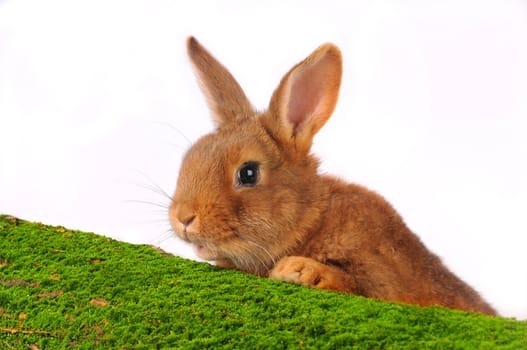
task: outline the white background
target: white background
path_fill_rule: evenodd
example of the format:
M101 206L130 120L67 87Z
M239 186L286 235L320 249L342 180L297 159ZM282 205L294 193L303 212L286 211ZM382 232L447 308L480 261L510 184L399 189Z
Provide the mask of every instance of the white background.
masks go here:
M314 150L323 160L323 170L380 191L400 212L412 229L461 277L480 291L503 315L527 319L527 6L525 1L270 1L260 2L238 1L46 1L0 0L0 212L30 220L95 232L131 242L156 244L179 255L194 258L193 250L171 236L166 213L167 198L155 191L157 186L170 194L174 189L180 159L192 141L213 128L186 56L183 41L192 33L231 69L257 108L264 108L283 73L322 43L331 40L343 50L345 70L339 105L334 115L315 140Z

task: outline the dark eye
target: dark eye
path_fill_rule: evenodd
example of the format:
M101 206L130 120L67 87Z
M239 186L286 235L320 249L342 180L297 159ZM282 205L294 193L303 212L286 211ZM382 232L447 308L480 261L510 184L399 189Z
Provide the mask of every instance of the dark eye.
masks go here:
M237 180L238 186L253 186L257 183L259 175L259 163L252 161L250 161L243 164L240 168L237 173Z

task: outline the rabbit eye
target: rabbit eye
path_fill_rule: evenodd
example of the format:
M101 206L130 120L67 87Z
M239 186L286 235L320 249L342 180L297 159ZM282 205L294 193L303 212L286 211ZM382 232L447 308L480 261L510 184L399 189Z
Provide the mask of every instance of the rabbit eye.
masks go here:
M259 175L259 163L252 161L250 161L243 164L240 168L237 173L237 186L253 186L257 183Z

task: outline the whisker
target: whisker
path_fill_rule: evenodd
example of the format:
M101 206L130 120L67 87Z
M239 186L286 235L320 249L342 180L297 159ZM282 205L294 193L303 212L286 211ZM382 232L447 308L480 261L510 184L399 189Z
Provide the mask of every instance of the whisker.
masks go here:
M173 229L170 228L168 229L160 235L156 241L152 240L151 241L152 244L156 243L156 245L160 245L172 238L176 238L177 236L173 230Z
M142 188L158 194L172 202L172 196L168 194L165 190L158 185L145 173L141 171L137 170L135 171L139 174L143 177L143 178L147 180L147 183L135 183L135 185Z
M254 272L261 270L261 266L268 268L269 266L269 262L265 260L259 252L263 252L267 254L271 259L274 263L275 259L266 248L257 243L247 239L241 239L241 241L234 242L234 244L243 254L236 256L234 260L235 260L242 266L249 270L256 271ZM260 250L254 250L247 246L247 244L258 247Z
M245 239L245 241L261 249L261 251L262 251L268 255L271 260L271 262L273 263L273 267L276 263L276 261L274 257L269 250L260 244L251 240L247 239ZM264 266L268 266L269 265L262 260L264 259L261 259Z
M254 257L254 253L249 249L238 241L233 241L234 245L237 249L236 250L243 253L239 254L239 253L232 257L231 258L235 264L249 271L257 269L257 265L255 261L254 263L254 258L249 259L247 258L247 254Z
M158 217L156 218L149 218L138 220L137 221L138 224L167 224L167 222L166 218L162 217Z
M126 203L135 203L152 205L158 207L168 210L170 205L161 203L156 202L152 202L144 200L125 200Z
M255 253L252 249L247 247L247 243L251 243L249 241L240 236L239 236L236 231L235 235L238 239L233 241L234 245L243 253L236 257L238 261L240 261L242 265L246 267L246 269L257 271L258 267L257 260L261 264L265 265L264 261L262 260L260 256Z
M192 145L192 141L180 130L174 126L169 123L165 121L156 121L152 123L167 126L174 131L184 138L188 143L188 145Z

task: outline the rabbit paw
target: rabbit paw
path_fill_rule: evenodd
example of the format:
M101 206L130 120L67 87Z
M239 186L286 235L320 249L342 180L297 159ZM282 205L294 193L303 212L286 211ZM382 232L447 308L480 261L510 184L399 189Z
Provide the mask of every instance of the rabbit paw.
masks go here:
M273 279L280 280L292 283L304 285L316 288L327 289L335 289L330 286L331 275L333 271L327 266L312 259L304 257L294 256L287 256L278 261L268 276Z

